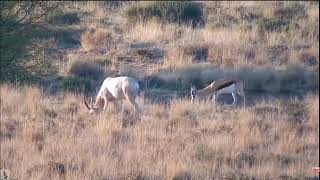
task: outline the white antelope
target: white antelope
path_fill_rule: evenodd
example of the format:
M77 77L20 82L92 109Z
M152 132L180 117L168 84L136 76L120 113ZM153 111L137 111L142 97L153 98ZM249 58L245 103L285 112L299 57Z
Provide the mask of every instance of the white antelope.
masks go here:
M135 99L139 92L139 84L137 80L131 77L121 76L119 77L115 77L113 78L109 77L104 80L100 89L97 95L94 105L92 107L92 97L89 106L84 96L84 101L86 106L89 110L90 114L91 114L98 111L103 105L103 109L105 112L108 102L114 102L121 99L126 99L130 102L133 107L134 113L135 114L138 109L138 105L135 101Z
M214 96L213 97L212 101L216 104L218 98L220 94L232 94L233 100L233 106L237 102L237 98L236 94L238 94L242 97L244 102L244 106L246 105L246 101L244 91L244 85L243 81L236 79L221 79L214 81L206 87L200 90L196 90L195 86L191 86L191 93L190 91L191 97L191 101L192 101L197 98L201 99L208 96L212 94Z

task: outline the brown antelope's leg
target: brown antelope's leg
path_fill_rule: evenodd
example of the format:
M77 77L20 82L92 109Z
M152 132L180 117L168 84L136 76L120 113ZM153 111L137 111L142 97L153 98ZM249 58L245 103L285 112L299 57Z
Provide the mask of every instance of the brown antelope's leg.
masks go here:
M232 93L233 101L232 105L235 105L237 102L237 97L235 92Z
M214 93L213 94L212 100L215 105L216 105L216 100L217 96L216 98L216 92Z
M246 107L246 99L245 94L243 89L240 91L242 91L241 94L243 95L241 95L243 99L244 103L244 107Z
M217 92L216 91L215 100L216 105L218 102L219 93Z
M237 87L237 91L239 95L243 98L244 106L245 108L246 104L246 99L244 91L244 87L243 84L240 84L240 87Z

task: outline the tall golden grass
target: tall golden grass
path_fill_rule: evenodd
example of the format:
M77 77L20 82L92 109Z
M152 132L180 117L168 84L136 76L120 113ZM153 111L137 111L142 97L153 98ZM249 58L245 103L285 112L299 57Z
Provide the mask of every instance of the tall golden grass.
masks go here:
M251 107L245 108L239 107L215 106L210 102L198 102L193 104L186 98L173 100L168 106L160 104L146 103L141 97L137 100L142 111L139 117L134 117L127 113L131 107L124 101L123 105L124 111L119 111L112 106L108 107L107 112L89 116L80 96L69 93L61 96L46 96L36 87L17 88L7 85L1 85L1 167L10 170L10 174L13 178L22 179L137 179L141 178L154 179L190 178L195 179L250 178L258 179L304 178L317 176L312 170L313 165L317 167L319 158L319 95L308 95L302 100L293 99L288 101L263 101Z

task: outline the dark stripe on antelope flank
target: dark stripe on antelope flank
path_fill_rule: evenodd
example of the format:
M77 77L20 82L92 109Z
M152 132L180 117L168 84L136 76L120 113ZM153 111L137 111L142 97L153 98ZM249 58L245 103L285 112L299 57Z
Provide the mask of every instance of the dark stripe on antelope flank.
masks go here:
M229 81L225 83L220 85L217 89L218 90L222 89L231 85L235 83L234 82L232 79L231 81Z

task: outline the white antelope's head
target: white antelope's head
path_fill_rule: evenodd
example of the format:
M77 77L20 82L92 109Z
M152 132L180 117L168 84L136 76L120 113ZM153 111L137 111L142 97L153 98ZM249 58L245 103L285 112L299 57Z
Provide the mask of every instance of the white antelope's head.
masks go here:
M193 85L191 85L190 93L191 97L191 101L193 101L195 99L196 91L197 90L195 86Z
M92 97L90 100L90 103L88 104L84 96L83 95L84 99L84 102L89 111L90 114L96 113L98 110L98 108L93 105Z

